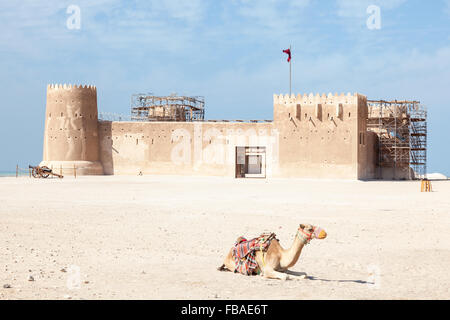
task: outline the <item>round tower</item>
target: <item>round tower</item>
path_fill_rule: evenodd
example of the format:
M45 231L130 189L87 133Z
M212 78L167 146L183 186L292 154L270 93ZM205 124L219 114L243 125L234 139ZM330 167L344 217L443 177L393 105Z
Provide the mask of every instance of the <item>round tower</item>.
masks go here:
M56 172L62 168L66 172L72 172L75 165L77 175L103 175L103 168L99 158L98 116L97 103L97 92L95 86L76 86L65 85L47 85L47 93L46 114L44 140L43 159L41 166L53 167Z

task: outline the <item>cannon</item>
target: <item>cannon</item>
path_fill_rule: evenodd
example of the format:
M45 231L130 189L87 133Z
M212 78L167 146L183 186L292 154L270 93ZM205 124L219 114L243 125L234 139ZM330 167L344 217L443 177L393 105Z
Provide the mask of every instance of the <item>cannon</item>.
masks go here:
M33 166L29 165L29 168L32 170L31 173L34 178L48 178L51 174L51 176L55 176L59 178L63 178L63 176L59 174L54 173L51 169L45 166L39 167L41 166Z

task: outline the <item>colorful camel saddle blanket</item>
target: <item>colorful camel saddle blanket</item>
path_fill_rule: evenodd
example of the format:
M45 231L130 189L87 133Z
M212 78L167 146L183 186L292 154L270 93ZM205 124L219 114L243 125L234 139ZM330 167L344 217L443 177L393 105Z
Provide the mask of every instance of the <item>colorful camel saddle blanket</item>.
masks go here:
M236 241L234 246L232 255L234 259L235 263L235 271L245 275L250 275L257 274L259 271L258 265L256 261L256 252L259 250L265 252L268 248L272 240L277 238L276 237L275 233L265 233L256 238L249 240L241 236Z

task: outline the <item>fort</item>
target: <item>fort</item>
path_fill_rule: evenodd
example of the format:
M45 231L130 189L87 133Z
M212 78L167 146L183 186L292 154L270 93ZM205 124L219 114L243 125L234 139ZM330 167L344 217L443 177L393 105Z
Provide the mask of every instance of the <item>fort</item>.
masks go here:
M273 95L273 120L252 121L204 120L204 101L183 97L136 97L150 102L131 109L134 116L128 121L109 121L99 118L97 103L97 91L96 86L48 85L42 165L57 168L76 168L79 175L118 175L157 174L226 176L240 178L292 177L297 178L331 178L359 180L376 179L413 179L423 177L426 172L426 110L416 101L372 101L362 94L335 94Z

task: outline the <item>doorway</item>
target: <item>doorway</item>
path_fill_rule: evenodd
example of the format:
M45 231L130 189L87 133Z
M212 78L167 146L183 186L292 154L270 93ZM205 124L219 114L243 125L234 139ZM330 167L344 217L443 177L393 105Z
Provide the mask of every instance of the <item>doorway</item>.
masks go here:
M236 170L235 178L266 178L266 147L236 147Z

